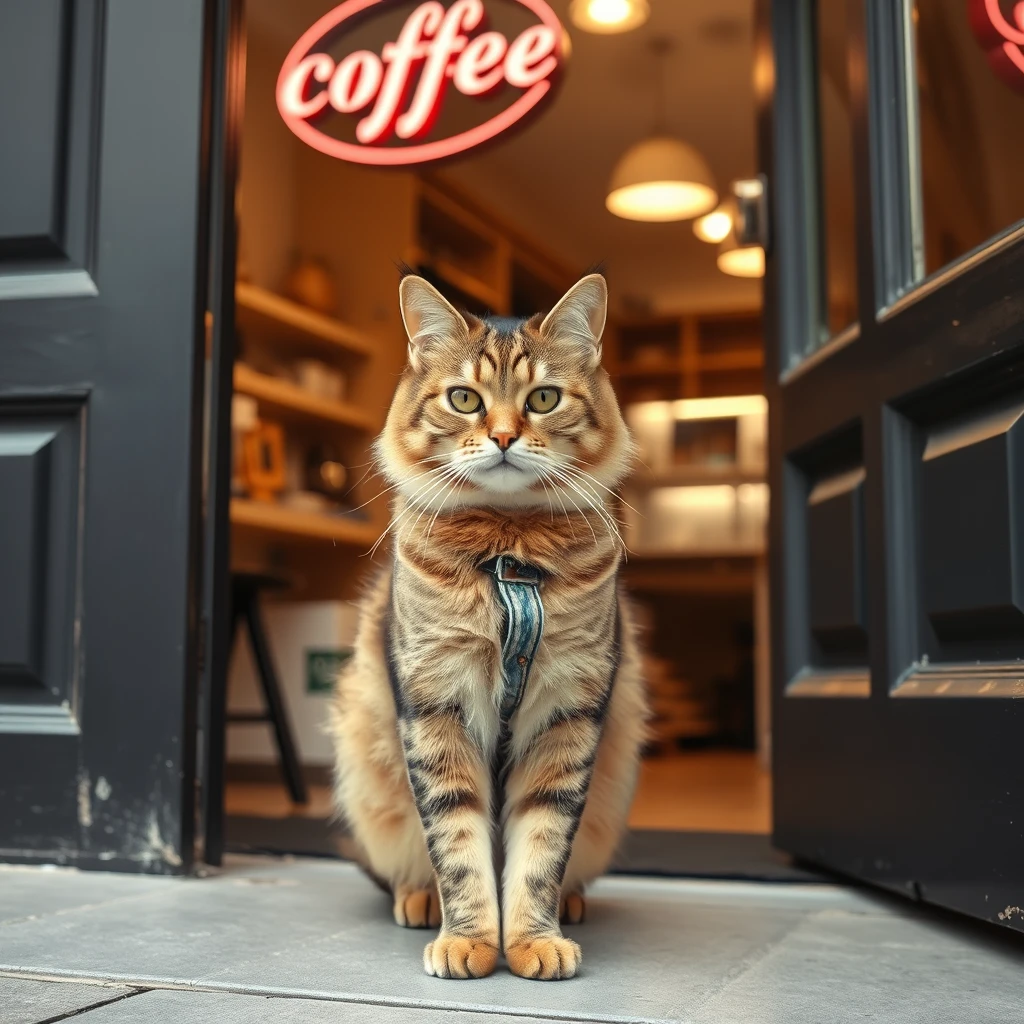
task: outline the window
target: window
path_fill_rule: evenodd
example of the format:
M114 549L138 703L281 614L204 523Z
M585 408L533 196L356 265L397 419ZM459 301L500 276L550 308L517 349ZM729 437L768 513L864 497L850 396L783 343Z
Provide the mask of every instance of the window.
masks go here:
M972 6L964 0L922 0L913 8L914 56L918 93L917 112L920 158L920 200L923 216L923 243L917 269L918 277L931 274L1024 220L1024 191L1021 187L1024 146L1024 6L1014 0L981 0Z

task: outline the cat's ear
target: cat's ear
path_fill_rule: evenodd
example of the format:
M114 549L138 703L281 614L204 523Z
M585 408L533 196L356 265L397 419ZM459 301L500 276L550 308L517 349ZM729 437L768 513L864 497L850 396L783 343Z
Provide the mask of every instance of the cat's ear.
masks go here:
M469 327L465 318L427 281L417 275L406 275L400 283L400 305L402 317L409 341L408 352L409 362L417 371L430 353L442 346L468 339Z
M601 358L601 341L607 317L608 292L605 278L600 274L591 274L584 277L571 288L545 318L540 327L541 336L554 343L571 345L577 350L591 369L596 368Z

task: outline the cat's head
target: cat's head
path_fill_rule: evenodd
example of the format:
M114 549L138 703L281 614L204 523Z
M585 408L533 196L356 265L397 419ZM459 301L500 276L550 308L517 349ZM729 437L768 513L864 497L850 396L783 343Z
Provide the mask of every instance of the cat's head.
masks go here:
M607 375L600 364L602 335L607 315L607 287L603 276L591 273L571 288L550 313L525 320L461 314L420 276L405 276L400 285L401 312L409 340L408 359L377 446L377 457L388 480L412 503L433 509L467 505L503 507L551 506L559 512L598 503L626 475L632 458L632 444Z

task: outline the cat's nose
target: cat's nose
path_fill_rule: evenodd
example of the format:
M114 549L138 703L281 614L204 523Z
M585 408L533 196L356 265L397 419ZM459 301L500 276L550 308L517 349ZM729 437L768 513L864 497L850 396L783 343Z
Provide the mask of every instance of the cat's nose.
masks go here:
M490 438L502 451L506 451L517 438L517 434L511 431L504 431L496 430L489 434Z

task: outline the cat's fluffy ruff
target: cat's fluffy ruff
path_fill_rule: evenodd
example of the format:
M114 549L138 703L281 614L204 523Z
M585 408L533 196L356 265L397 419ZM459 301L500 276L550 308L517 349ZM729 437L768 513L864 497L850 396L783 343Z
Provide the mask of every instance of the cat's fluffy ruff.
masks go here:
M425 280L406 276L401 285L402 313L409 337L409 358L376 449L382 469L395 488L392 558L364 598L354 657L339 681L330 719L336 754L336 799L366 868L392 890L398 924L436 925L440 903L442 931L423 953L427 973L448 977L482 976L494 969L500 945L513 972L530 978L572 977L580 961L579 945L562 936L558 921L583 919L582 886L605 870L624 829L645 731L646 707L630 611L617 583L622 546L604 499L627 472L632 447L599 354L607 301L604 279L592 274L579 282L544 320L480 320L459 314ZM478 567L495 554L509 554L542 570L545 627L526 691L506 733L499 718L501 619L492 578ZM559 401L549 413L532 412L527 403L537 388L558 389ZM479 410L458 413L449 394L456 387L480 396ZM500 892L493 863L504 863ZM493 438L516 438L504 449Z

